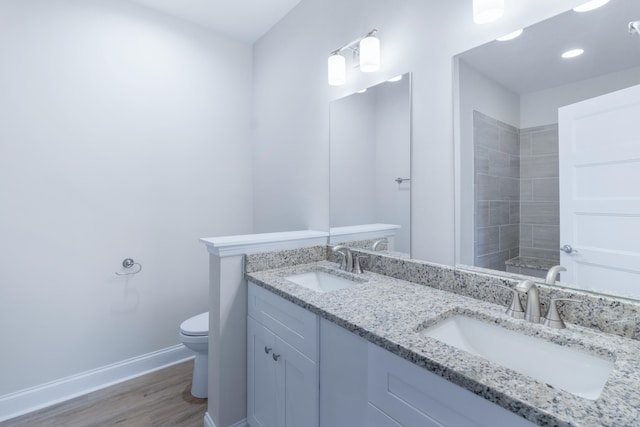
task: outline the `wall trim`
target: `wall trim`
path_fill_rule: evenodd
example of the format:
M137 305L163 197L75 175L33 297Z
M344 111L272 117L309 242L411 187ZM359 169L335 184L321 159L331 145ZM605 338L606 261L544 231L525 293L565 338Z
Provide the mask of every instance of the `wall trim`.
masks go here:
M9 394L0 397L0 422L74 398L127 380L183 362L193 358L193 353L181 344L88 371Z
M214 255L220 257L225 257L289 249L295 249L313 246L326 245L329 233L325 232L310 230L302 230L300 231L240 235L206 238L201 238L200 241L206 245L209 252Z
M204 427L216 427L209 413L210 412L206 412L204 418ZM244 419L236 423L229 427L249 427L249 426L246 419Z

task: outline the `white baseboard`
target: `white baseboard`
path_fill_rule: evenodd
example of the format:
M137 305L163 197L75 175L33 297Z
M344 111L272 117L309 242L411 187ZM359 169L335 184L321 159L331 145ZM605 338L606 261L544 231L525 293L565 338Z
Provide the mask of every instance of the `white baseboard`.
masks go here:
M206 412L204 419L204 427L216 427L209 413L210 412ZM249 427L248 423L247 423L246 419L240 421L236 423L229 427Z
M92 370L6 395L0 397L0 422L98 390L187 360L194 357L193 353L180 343L178 345Z

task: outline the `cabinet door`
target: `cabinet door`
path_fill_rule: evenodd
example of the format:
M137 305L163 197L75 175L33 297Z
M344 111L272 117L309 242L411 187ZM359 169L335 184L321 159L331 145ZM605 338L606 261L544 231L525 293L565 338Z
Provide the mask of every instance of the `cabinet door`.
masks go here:
M306 357L277 336L274 356L277 360L276 379L277 387L278 427L317 427L319 418L319 390L318 365Z
M327 320L321 318L320 329L320 367L320 426L325 427L348 426L361 426L367 418L367 361L368 341Z
M248 316L248 334L247 375L248 385L247 389L248 395L247 408L248 422L251 427L279 427L278 422L276 400L276 373L277 365L272 358L275 345L275 335L265 327Z

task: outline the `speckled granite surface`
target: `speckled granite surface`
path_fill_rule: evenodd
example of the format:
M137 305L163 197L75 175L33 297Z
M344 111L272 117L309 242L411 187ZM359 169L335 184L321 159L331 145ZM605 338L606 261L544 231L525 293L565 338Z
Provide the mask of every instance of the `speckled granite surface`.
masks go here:
M538 269L546 271L553 266L557 264L557 261L526 257L519 257L521 256L506 260L504 264L518 267L522 267L534 269Z
M542 326L512 319L504 314L504 303L510 298L507 290L488 289L487 283L496 279L472 273L463 273L450 268L386 258L372 260L373 270L384 268L389 277L369 272L356 276L367 281L350 288L324 293L318 293L285 280L284 276L314 270L325 270L345 276L350 274L338 270L333 262L323 261L271 270L257 271L246 275L249 280L353 332L378 345L542 426L617 426L640 426L640 342L570 324L566 330L555 330ZM615 367L600 397L594 401L581 398L422 335L418 332L426 326L437 322L455 313L461 313L530 335L545 338L558 344L570 347L614 361ZM502 304L496 304L462 295L478 294ZM411 276L418 284L392 277L394 274ZM443 287L455 288L458 293L446 292L435 288L434 284ZM548 359L539 363L551 363Z

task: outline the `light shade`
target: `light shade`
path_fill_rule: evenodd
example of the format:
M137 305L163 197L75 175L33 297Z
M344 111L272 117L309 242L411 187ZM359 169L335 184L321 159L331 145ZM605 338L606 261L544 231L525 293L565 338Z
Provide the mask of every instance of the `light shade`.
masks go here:
M346 62L345 57L339 54L333 54L328 57L328 84L333 86L337 86L342 85L346 82Z
M361 40L359 45L360 63L360 70L363 72L376 72L380 67L380 42L378 38L372 35L369 35Z
M499 19L504 13L504 0L473 0L473 10L474 22L478 24L485 24Z

